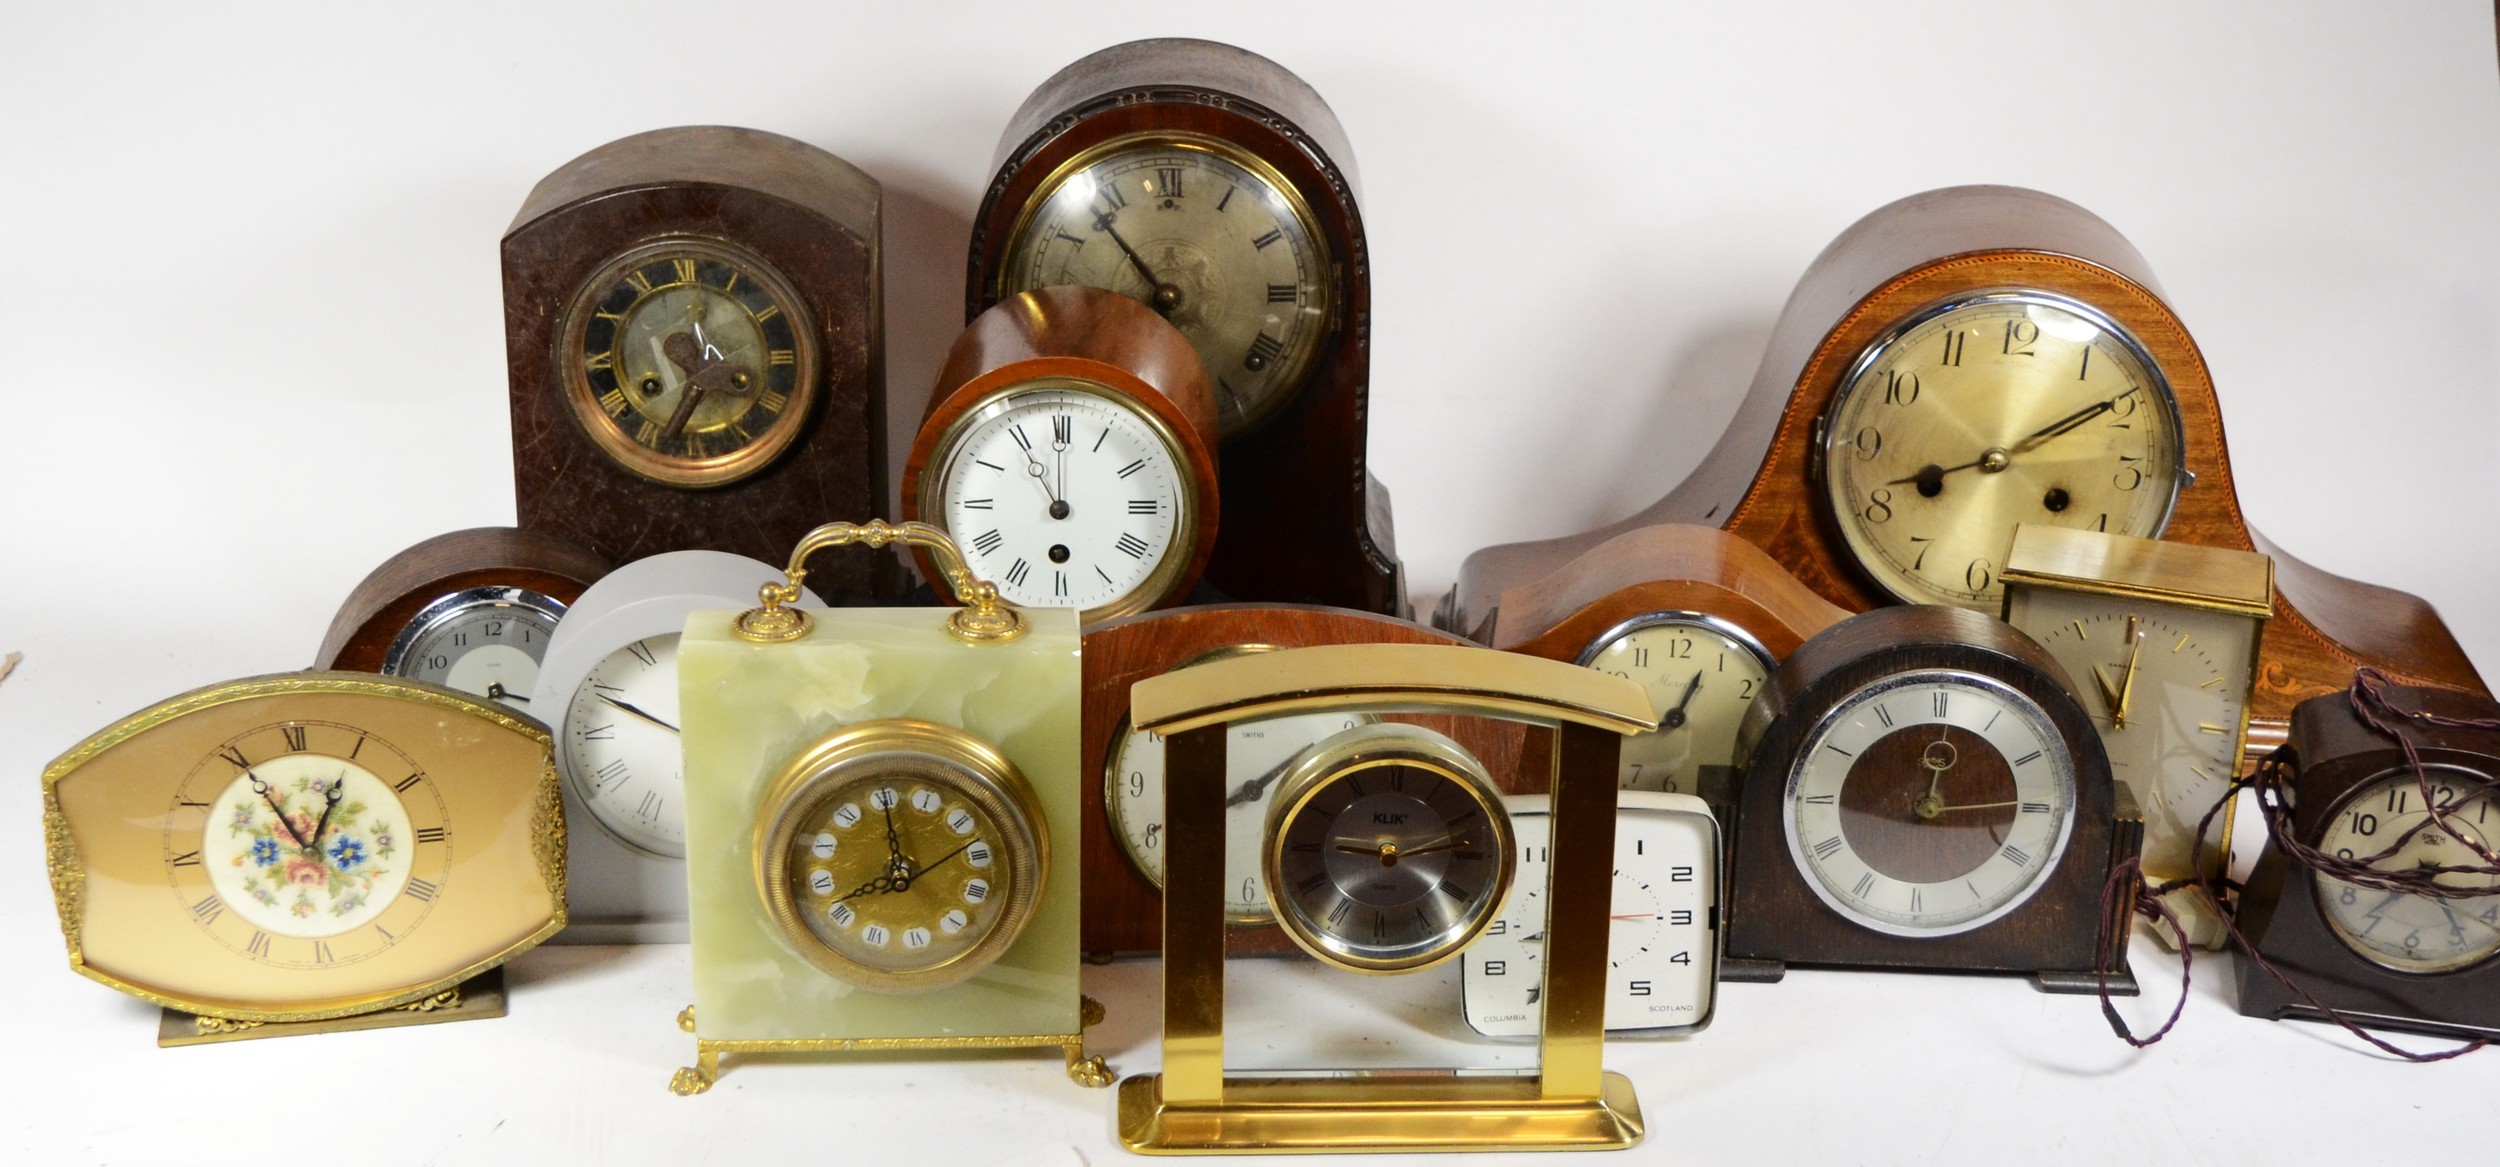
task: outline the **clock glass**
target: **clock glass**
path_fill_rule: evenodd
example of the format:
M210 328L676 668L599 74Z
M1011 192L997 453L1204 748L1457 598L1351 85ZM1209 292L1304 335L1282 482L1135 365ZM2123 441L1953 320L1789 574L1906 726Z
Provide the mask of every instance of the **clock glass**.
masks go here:
M1220 431L1227 438L1255 426L1293 396L1324 336L1332 306L1329 258L1309 207L1290 183L1260 161L1212 139L1159 134L1113 140L1074 159L1037 189L1008 247L998 295L1069 284L1109 289L1151 306L1190 340L1216 387Z
M1179 443L1156 414L1093 382L1055 378L1012 386L969 410L938 443L932 463L939 513L975 576L994 582L1008 601L1022 606L1078 608L1087 622L1151 608L1175 586L1194 548L1196 516Z
M441 685L526 711L547 644L566 605L538 593L514 587L483 587L463 590L430 603L402 629L387 652L381 672Z
M1661 716L1660 729L1630 736L1623 742L1619 785L1625 789L1698 794L1705 774L1731 774L1736 760L1738 727L1766 684L1772 665L1768 652L1747 631L1723 619L1696 612L1659 612L1636 617L1604 633L1582 655L1578 663L1643 685Z
M2345 859L2358 859L2379 870L2480 866L2481 861L2461 838L2488 849L2500 835L2500 813L2493 812L2490 777L2460 767L2426 764L2433 805L2451 809L2444 830L2423 800L2421 782L2408 767L2394 770L2358 785L2339 805L2320 836L2319 848ZM2446 972L2482 962L2500 950L2500 877L2462 874L2439 875L2441 885L2492 890L2493 895L2453 900L2362 887L2318 872L2314 877L2325 917L2338 938L2363 958L2398 972L2422 974Z
M682 755L678 731L677 633L643 637L613 651L587 674L573 694L559 735L574 793L601 826L632 847L658 855L682 858L684 851Z
M825 946L860 964L887 970L919 969L944 964L972 950L999 922L1009 883L1000 861L1000 828L986 809L952 789L907 774L867 773L829 791L801 817L787 859L788 893L810 932Z
M797 437L812 397L817 353L804 324L808 313L786 281L765 262L716 242L681 240L648 245L619 256L586 282L567 316L561 355L573 414L598 446L628 470L667 485L697 487L727 484L759 471Z
M1823 420L1821 458L1829 508L1854 560L1877 585L1898 599L1997 610L2001 595L1999 578L2016 524L2035 523L2153 538L2163 531L2184 476L2176 403L2159 368L2136 340L2108 318L2076 301L2038 291L1986 293L1940 303L1911 316L1865 351L1841 385Z
M1859 688L1839 701L1812 729L1785 783L1783 824L1789 853L1815 894L1831 909L1870 929L1900 936L1949 936L1988 924L2024 903L2058 865L2075 822L2076 778L2072 755L2043 708L2003 683L1956 669L1898 673Z

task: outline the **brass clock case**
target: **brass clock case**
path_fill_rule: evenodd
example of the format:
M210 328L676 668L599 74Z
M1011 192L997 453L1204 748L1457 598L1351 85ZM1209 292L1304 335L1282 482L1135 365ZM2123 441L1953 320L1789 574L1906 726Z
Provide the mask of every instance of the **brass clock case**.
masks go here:
M1026 778L1002 752L961 729L910 718L862 722L834 732L791 760L768 786L753 838L756 886L784 941L811 964L842 981L882 993L918 993L960 983L986 969L1013 946L1031 920L1049 867L1048 832L1040 802ZM970 805L999 829L997 877L1005 886L1002 903L987 930L973 946L924 964L871 965L833 948L809 926L792 891L790 853L802 830L824 818L826 806L848 790L883 776L895 776L938 788Z
M810 310L785 278L764 260L718 239L665 238L637 246L612 258L582 282L564 316L554 357L561 371L569 413L585 435L617 465L648 481L679 488L722 487L761 472L790 447L807 424L817 393L819 353L808 322ZM710 398L749 398L747 410L707 429L744 434L748 421L763 420L762 429L720 453L709 453L696 429L701 402L689 404L668 421L644 416L633 434L624 427L627 417L642 417L626 405L624 333L658 297L690 287L693 297L727 300L745 310L759 343L770 346L754 368L734 367L707 390ZM586 352L595 324L613 322L612 343L601 353ZM723 287L702 280L701 271L708 264L729 271ZM679 430L662 440L681 449L662 450L644 438L663 429ZM647 272L666 262L671 282L654 281ZM690 384L673 398L680 402L702 373L689 373ZM631 291L633 298L618 309L608 307Z

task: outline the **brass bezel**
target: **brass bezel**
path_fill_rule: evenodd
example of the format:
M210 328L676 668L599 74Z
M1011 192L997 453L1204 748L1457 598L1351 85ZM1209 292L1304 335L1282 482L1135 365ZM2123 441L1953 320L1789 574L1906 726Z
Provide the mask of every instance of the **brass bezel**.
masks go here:
M1275 923L1298 945L1320 962L1358 973L1385 975L1421 971L1453 959L1471 945L1498 915L1516 874L1515 840L1502 795L1480 761L1440 734L1400 722L1344 730L1303 752L1280 782L1269 813L1262 851L1262 875ZM1368 770L1391 766L1408 766L1443 777L1466 793L1491 825L1498 856L1494 877L1478 894L1457 928L1412 957L1367 957L1279 900L1286 831L1317 795L1336 782Z
M605 261L575 289L556 334L556 359L570 416L581 431L615 464L639 477L669 487L700 489L727 486L762 471L788 449L807 425L818 392L819 338L812 329L813 312L777 268L745 249L717 238L677 235L641 243ZM598 404L582 359L581 346L601 294L627 273L662 256L688 251L730 265L764 285L789 321L794 338L795 376L789 401L765 432L739 449L711 458L689 460L660 454L628 437Z
M1079 621L1083 626L1149 610L1166 600L1194 558L1199 536L1199 516L1207 501L1199 497L1185 446L1160 413L1123 389L1092 379L1069 376L1043 376L1003 386L979 398L955 418L929 447L933 453L922 469L917 496L924 512L934 509L936 521L929 524L953 536L943 520L949 502L945 490L958 445L971 430L1014 407L1012 398L1047 392L1079 393L1100 397L1137 418L1166 450L1174 469L1177 487L1173 535L1161 560L1144 580L1109 604L1079 610Z
M1000 750L962 730L926 721L896 718L862 722L837 730L791 760L766 788L753 835L754 873L760 898L790 948L832 977L874 992L916 993L959 983L986 969L1013 946L1033 917L1049 861L1046 821L1038 799L1025 778ZM1005 900L995 925L974 946L931 965L904 969L884 969L860 963L824 945L801 918L788 886L788 851L803 823L844 788L898 768L912 770L917 779L952 790L998 823Z
M202 687L137 711L90 735L46 766L42 779L47 868L70 964L77 974L165 1009L223 1021L253 1023L322 1021L388 1010L433 998L499 966L561 931L567 922L565 822L550 733L542 726L489 701L435 685L375 674L310 671L243 678ZM377 994L312 1009L248 1009L195 1000L143 987L88 966L83 956L85 870L57 793L57 785L103 753L180 718L236 702L289 695L345 695L402 700L480 719L533 740L543 753L529 825L532 857L553 901L549 923L512 945L419 986L390 994Z
M1215 156L1252 174L1281 194L1287 211L1311 243L1315 294L1311 308L1319 324L1308 333L1309 343L1289 349L1270 383L1281 386L1242 414L1238 425L1224 426L1219 410L1219 442L1256 429L1300 394L1317 356L1336 327L1339 296L1334 262L1327 238L1302 191L1267 161L1224 139L1185 131L1155 130L1116 136L1070 157L1040 181L1019 211L1003 248L992 296L999 301L1030 288L1011 287L1011 277L1029 262L1026 233L1037 216L1037 209L1057 196L1068 177L1096 166L1112 156L1141 149L1195 151Z

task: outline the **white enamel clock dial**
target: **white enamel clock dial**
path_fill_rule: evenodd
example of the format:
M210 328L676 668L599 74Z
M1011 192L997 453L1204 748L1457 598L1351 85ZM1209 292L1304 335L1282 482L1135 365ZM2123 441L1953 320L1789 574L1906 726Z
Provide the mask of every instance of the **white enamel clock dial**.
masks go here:
M1619 783L1623 789L1699 794L1705 774L1730 775L1735 765L1738 731L1747 711L1765 687L1772 665L1768 653L1751 635L1732 623L1698 612L1659 612L1631 619L1597 638L1577 663L1642 684L1662 718L1659 729L1630 736L1623 742Z
M382 672L440 685L493 700L526 713L531 711L531 700L540 663L566 605L542 594L514 587L480 587L448 595L426 606L397 636L385 656Z
M627 843L654 854L681 858L684 852L682 756L678 731L677 634L660 634L630 642L607 655L579 684L565 712L560 741L576 796L602 826Z
M1277 782L1305 748L1335 733L1375 720L1369 714L1317 713L1233 723L1227 732L1225 831L1226 917L1237 924L1256 924L1273 919L1261 874L1263 831ZM1123 723L1105 774L1106 804L1114 831L1132 863L1159 889L1163 884L1164 841L1165 753L1161 735L1134 730Z
M2076 784L2072 754L2043 709L2008 686L1976 674L1938 669L1896 674L1860 688L1837 703L1810 732L1784 787L1782 818L1789 850L1810 888L1828 907L1866 928L1901 936L1943 936L1968 931L1996 920L2028 900L2061 859L2075 818Z
M1004 597L1018 606L1080 608L1088 620L1150 607L1171 587L1189 555L1196 516L1190 512L1190 475L1175 444L1152 413L1099 385L1054 379L1012 389L970 412L937 456L945 470L938 486L938 510L975 576L995 583Z
M1706 1025L1712 1014L1718 965L1718 826L1704 803L1692 796L1627 790L1620 795L1616 831L1605 1026L1608 1031L1690 1032ZM1544 796L1508 797L1519 857L1518 875L1499 917L1464 957L1462 984L1466 1019L1478 1032L1495 1037L1533 1037L1540 1029L1551 816Z
M2318 900L2335 935L2361 957L2400 973L2433 974L2478 964L2500 951L2500 880L2489 876L2442 875L2439 882L2464 887L2491 887L2494 895L2449 900L2367 888L2315 873ZM2401 768L2359 785L2339 806L2320 837L2318 848L2344 858L2360 858L2379 870L2479 866L2482 861L2452 833L2436 824L2421 795L2420 782L2410 770ZM2454 809L2447 822L2456 832L2487 848L2500 839L2500 813L2493 812L2492 799L2470 797L2490 783L2487 777L2458 767L2426 764L2435 803Z

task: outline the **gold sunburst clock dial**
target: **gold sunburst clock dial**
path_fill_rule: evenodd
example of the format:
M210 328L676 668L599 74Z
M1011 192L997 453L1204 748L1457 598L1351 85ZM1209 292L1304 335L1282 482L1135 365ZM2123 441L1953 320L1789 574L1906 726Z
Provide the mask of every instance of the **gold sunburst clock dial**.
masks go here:
M115 988L186 1013L238 1022L312 1021L368 1013L434 996L536 944L563 926L563 819L545 730L495 704L435 686L364 674L315 672L240 680L188 693L118 721L57 759L44 774L50 871L74 970Z

